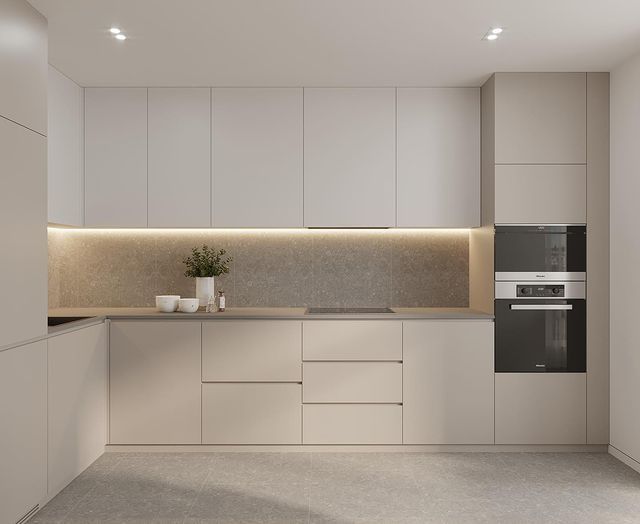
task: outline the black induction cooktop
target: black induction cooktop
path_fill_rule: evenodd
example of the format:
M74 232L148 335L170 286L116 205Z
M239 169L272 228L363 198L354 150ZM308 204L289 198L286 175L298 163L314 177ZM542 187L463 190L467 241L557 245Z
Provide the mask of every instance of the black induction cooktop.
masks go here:
M370 314L391 313L395 313L392 309L384 307L383 308L365 307L334 308L311 307L306 309L306 314Z

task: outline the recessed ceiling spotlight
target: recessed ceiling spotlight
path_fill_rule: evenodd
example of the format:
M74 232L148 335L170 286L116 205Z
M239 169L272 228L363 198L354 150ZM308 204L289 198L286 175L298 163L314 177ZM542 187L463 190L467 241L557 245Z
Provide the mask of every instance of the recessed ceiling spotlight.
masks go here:
M502 33L503 32L503 28L499 27L494 27L496 28L491 29L491 33L495 35L498 35Z
M486 40L493 41L497 39L498 39L498 35L493 33L491 33L485 36L485 38ZM118 36L120 36L119 34Z
M110 31L111 34L116 35L121 33L121 30L119 28L115 27L111 27L109 31Z
M122 41L126 40L127 37L123 34L121 33L119 33L115 35L115 38Z

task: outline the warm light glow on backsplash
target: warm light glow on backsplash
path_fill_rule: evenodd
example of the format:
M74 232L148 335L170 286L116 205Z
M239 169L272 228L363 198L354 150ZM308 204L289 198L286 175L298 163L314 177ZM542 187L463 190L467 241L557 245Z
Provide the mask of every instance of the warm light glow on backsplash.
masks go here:
M66 228L49 226L49 290L51 307L122 307L153 306L155 294L171 294L192 297L195 291L193 279L185 277L183 260L194 246L206 244L218 249L225 249L232 260L230 273L216 278L216 286L225 291L229 307L382 307L463 307L468 305L468 257L469 229L346 229L184 228Z

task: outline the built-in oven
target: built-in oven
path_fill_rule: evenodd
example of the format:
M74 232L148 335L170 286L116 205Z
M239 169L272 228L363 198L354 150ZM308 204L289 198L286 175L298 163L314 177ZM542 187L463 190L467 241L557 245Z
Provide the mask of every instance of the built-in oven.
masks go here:
M520 225L518 226L495 226L495 281L586 281L586 227L577 225Z
M495 371L516 373L547 372L586 372L586 307L584 282L557 282L551 283L529 282L495 282Z

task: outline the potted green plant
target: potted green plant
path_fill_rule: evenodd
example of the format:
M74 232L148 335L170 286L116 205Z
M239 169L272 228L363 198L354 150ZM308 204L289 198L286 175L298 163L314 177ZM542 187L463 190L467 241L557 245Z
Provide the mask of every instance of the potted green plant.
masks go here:
M225 249L216 250L204 244L202 248L194 247L191 252L191 255L185 258L183 262L186 266L185 277L196 278L196 296L199 300L200 307L206 307L211 297L215 296L214 289L214 277L229 273L229 265L232 260L230 257L225 257L226 253Z

